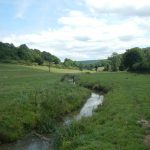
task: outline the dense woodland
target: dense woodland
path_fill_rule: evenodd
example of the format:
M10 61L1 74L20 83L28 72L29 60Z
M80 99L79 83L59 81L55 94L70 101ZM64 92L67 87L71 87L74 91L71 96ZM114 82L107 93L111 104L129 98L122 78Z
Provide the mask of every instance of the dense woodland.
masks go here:
M44 51L42 53L40 50L36 49L32 49L28 48L25 44L20 45L19 47L15 47L13 44L5 43L0 42L0 61L2 62L11 63L15 62L26 63L36 63L40 65L41 65L45 62L44 61L54 62L52 63L58 64L60 63L60 59L53 55L49 53Z
M49 53L44 51L42 53L40 50L28 48L25 44L20 45L19 47L15 47L13 44L5 43L0 42L0 62L9 63L24 63L31 64L35 63L39 65L43 65L45 63L43 62L48 62L56 64L56 67L77 68L81 70L85 69L90 70L96 70L96 72L99 67L104 67L104 71L125 71L123 70L138 72L150 72L150 47L146 48L139 48L137 47L126 50L125 54L120 54L114 53L107 59L103 60L95 61L95 63L90 64L77 62L70 59L66 58L62 64L60 60L58 57L57 57Z

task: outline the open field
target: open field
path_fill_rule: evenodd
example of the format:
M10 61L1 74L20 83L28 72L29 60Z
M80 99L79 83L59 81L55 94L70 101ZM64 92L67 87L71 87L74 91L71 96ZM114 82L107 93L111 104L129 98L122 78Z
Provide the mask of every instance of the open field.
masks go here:
M61 69L53 67L51 67L50 70L51 73L85 73L86 72L95 73L96 71L85 70L81 71L77 69ZM47 71L48 73L49 69L47 66L26 66L26 67L40 70Z
M17 139L24 134L32 130L32 129L37 130L42 133L50 133L54 131L57 123L61 121L64 115L81 106L82 104L90 94L90 92L84 88L80 87L76 85L72 85L64 83L60 83L61 74L48 73L48 72L40 70L28 68L23 66L13 65L0 64L0 141L4 142L8 141L12 141Z
M80 79L79 84L86 87L90 87L97 88L106 87L111 90L106 94L103 106L98 108L98 109L93 117L85 119L79 122L75 122L72 126L62 129L63 135L59 136L61 140L60 149L67 149L88 150L86 149L95 150L147 150L150 148L144 143L148 143L148 138L150 134L150 75L134 74L127 73L104 73L98 74L80 75Z
M111 150L149 150L147 137L150 135L150 79L150 75L146 74L133 74L124 72L112 73L108 73L76 74L79 78L77 85L59 82L63 74L52 73L39 69L35 69L22 66L0 64L0 138L3 142L16 140L21 136L33 129L41 133L51 133L56 131L58 149L65 150ZM72 125L59 127L57 124L62 121L63 117L67 114L71 113L74 110L81 107L90 94L89 90L82 87L87 87L91 89L101 89L106 91L109 90L105 97L103 106L99 107L91 118L85 118L78 122L74 122Z

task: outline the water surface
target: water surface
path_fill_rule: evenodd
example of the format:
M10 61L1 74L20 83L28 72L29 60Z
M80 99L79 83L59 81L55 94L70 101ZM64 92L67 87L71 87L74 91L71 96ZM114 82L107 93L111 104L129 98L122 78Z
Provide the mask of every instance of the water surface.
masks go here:
M99 105L102 105L104 98L104 96L102 95L97 94L93 92L92 91L90 98L89 98L81 109L79 113L79 115L78 113L75 117L71 118L66 118L65 122L63 122L67 125L69 125L73 120L77 120L77 121L81 119L83 117L89 117L93 115L94 110L98 108Z
M0 146L0 150L53 150L52 145L52 141L45 140L33 135L29 135L27 136L23 139L22 140L18 140L18 141L14 143L6 144Z
M97 93L92 93L91 96L87 101L82 108L80 112L76 117L76 120L79 120L83 117L88 117L92 116L93 112L93 110L98 109L96 108L100 105L102 105L104 97L103 95L95 94Z

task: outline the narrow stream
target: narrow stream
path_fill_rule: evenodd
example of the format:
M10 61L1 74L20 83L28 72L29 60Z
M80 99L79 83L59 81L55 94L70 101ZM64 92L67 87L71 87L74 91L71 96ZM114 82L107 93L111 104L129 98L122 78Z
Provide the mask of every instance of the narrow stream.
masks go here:
M96 108L100 105L102 105L104 98L104 96L102 95L97 94L93 92L91 93L91 97L89 98L81 109L78 115L77 115L72 118L66 118L64 122L64 124L68 125L74 120L81 120L82 117L88 117L92 116L93 112L93 110L98 109Z
M53 144L52 144L54 140L53 138L48 140L43 139L34 135L31 135L31 134L25 137L25 138L14 143L0 145L0 150L53 150ZM88 99L84 105L81 109L78 115L77 115L72 118L67 118L64 122L65 125L69 125L73 120L79 120L83 117L88 117L92 116L94 110L100 105L102 105L104 97L103 95L100 95L92 92L91 95L90 99L89 97Z
M102 105L104 97L105 96L94 93L91 93L91 96L87 101L82 108L80 112L76 117L76 120L79 120L83 117L88 117L92 116L93 112L93 110L97 109L99 105Z

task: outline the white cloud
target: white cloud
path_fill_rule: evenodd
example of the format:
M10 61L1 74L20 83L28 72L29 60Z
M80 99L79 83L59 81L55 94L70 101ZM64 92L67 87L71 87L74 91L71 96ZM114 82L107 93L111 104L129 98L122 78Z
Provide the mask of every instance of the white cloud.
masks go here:
M131 8L135 9L140 10L146 7L149 7L149 1L143 0L142 1L128 0L84 0L86 4L90 10L94 11L94 14L88 14L83 11L73 10L69 11L67 15L58 18L58 22L60 27L56 29L55 28L51 28L47 30L41 31L38 33L31 34L19 35L14 34L8 37L4 37L1 41L7 42L11 42L17 45L21 44L26 43L32 48L37 48L43 50L48 51L62 59L68 57L75 60L96 59L101 59L106 58L111 55L111 53L115 51L121 53L125 51L125 49L137 46L142 47L147 47L150 42L149 38L150 26L150 17L138 17L134 15L121 21L117 18L112 16L106 16L105 14L101 15L96 15L103 11L106 13L116 13L122 12L122 16L126 8ZM97 14L94 16L95 12Z
M93 18L89 17L82 12L80 11L70 11L68 15L69 16L66 16L59 18L59 22L64 25L67 25L75 27L87 27L89 26L94 28L95 27L100 27L105 25L104 20L105 22L104 18L103 21L100 21L95 18Z
M150 1L148 0L83 0L93 13L94 12L103 14L114 14L126 16L150 16Z

